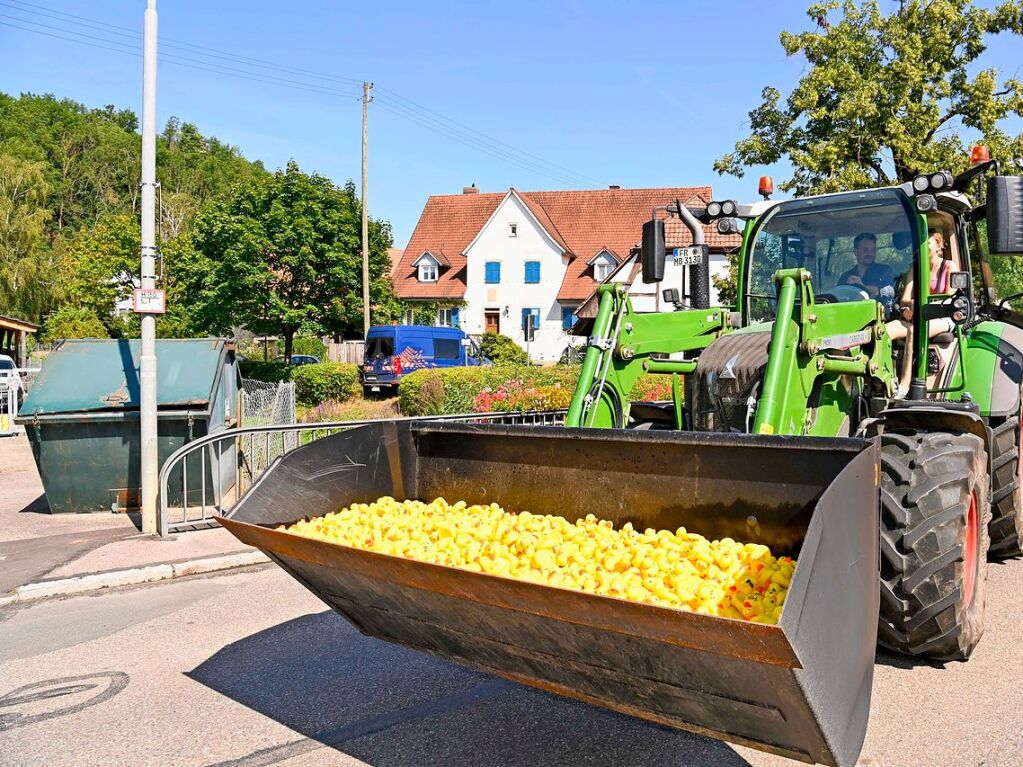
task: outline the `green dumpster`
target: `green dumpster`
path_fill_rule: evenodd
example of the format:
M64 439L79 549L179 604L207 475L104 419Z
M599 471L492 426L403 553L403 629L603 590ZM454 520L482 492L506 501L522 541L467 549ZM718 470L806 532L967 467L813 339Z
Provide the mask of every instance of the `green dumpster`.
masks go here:
M17 419L25 428L52 513L137 510L140 501L139 340L67 340L48 355ZM156 342L158 365L158 458L161 465L173 452L191 440L237 425L239 398L239 374L232 346L224 339L161 339ZM233 448L211 457L203 472L189 470L187 494L198 496L202 483L219 495L233 485L235 460ZM171 482L177 497L169 498L170 505L181 505L182 481Z

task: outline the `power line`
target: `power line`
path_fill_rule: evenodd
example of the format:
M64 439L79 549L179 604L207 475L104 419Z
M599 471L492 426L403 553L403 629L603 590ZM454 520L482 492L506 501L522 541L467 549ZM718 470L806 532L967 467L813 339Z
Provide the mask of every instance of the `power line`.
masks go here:
M384 94L379 106L399 117L495 158L573 187L585 187L593 184L602 185L598 180L524 151L461 123L387 88L377 86ZM160 58L170 64L271 85L344 98L359 98L357 93L322 84L324 80L346 84L361 81L239 55L182 41L162 42L164 46L180 49L198 56L232 62L248 68L241 69L174 53L161 53ZM55 34L4 22L0 24L54 38L138 57L138 52L131 44L60 27L55 27L38 21L0 14L4 18L63 34ZM31 3L16 0L16 3L0 1L0 5L25 13L46 17L63 23L90 28L101 32L137 40L141 37L140 32ZM298 76L304 80L293 80L257 70L272 70Z
M185 62L196 60L169 54L159 54L160 60L168 64L266 84L274 85L316 93L354 99L358 98L357 93L336 91L278 80L273 80L251 75L237 74L224 69ZM102 45L74 37L65 36L80 34L64 30L66 35L62 35L0 21L0 25L40 35L139 58L141 54L136 50L113 47L111 45L122 45L113 41L106 41L109 45ZM1 13L0 17L12 18Z
M361 85L362 80L317 72L250 57L171 38L161 37L160 46L190 50L205 56L238 62L250 62L255 65L293 74L313 75L320 78L353 85ZM27 13L70 23L66 19L73 19L83 26L108 33L138 40L142 37L141 33L127 28L25 2L15 0L15 2L0 2L1 5ZM38 10L31 10L22 6L27 6Z

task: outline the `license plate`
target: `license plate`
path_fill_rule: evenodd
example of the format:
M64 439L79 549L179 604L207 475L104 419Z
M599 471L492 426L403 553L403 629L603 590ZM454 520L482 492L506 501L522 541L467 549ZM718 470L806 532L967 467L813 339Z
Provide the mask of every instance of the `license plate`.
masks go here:
M696 247L684 247L673 249L673 262L675 266L680 266L695 265L703 263L703 255L702 248Z

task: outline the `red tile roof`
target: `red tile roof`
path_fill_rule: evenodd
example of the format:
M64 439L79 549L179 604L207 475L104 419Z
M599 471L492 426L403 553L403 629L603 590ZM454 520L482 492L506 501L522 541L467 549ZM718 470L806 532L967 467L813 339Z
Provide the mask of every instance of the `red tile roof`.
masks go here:
M388 248L388 256L390 260L390 273L392 277L403 255L404 250L400 248Z
M687 205L702 205L711 199L711 187L702 187L534 192L514 192L520 196L543 227L571 258L558 295L559 300L585 300L596 286L588 261L602 249L610 249L621 261L640 240L642 223L649 219L653 208L673 202L677 198ZM396 294L402 298L460 298L464 296L466 275L464 250L476 236L507 193L438 195L430 197L394 275ZM418 283L412 263L426 250L443 253L452 266L442 270L437 283ZM714 250L728 249L739 244L738 235L721 236L713 226L705 228L707 244ZM669 221L665 231L669 247L689 244L690 234L679 221Z

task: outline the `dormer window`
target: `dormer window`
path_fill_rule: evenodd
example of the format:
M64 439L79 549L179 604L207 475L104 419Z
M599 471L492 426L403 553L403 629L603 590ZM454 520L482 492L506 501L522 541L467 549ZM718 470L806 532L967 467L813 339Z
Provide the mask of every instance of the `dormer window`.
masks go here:
M602 249L587 263L592 267L594 280L597 282L602 282L606 280L611 273L618 265L618 260L611 252L606 249Z
M439 278L439 269L443 266L449 267L450 263L442 254L429 251L425 251L412 265L417 269L417 278L419 282L426 283L430 283L437 282Z
M517 223L509 223L509 237L517 237Z

